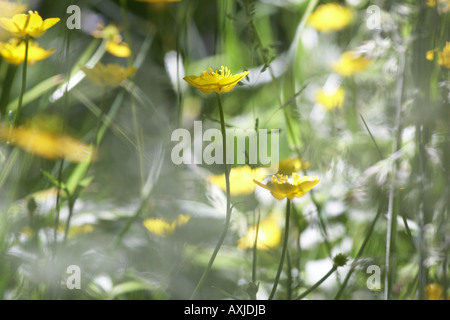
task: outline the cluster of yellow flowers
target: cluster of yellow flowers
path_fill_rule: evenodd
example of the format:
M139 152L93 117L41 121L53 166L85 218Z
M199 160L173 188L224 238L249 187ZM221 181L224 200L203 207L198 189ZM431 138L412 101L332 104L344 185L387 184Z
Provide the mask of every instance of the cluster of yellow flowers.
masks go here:
M353 22L355 15L351 8L335 3L326 3L318 6L314 12L310 16L306 24L320 32L328 33L342 30L347 27ZM372 60L359 54L354 49L343 53L340 58L331 65L331 69L341 76L346 77L351 76L366 69ZM327 89L317 90L315 98L317 103L329 110L342 107L345 99L345 91L341 86L331 89Z
M32 64L36 62L47 58L53 53L54 49L48 50L42 48L34 41L29 38L39 38L50 28L61 20L58 18L43 19L36 11L28 11L28 13L15 13L16 10L23 9L23 6L4 1L0 1L0 27L7 31L13 37L7 42L0 43L0 54L6 62L16 65L22 64L27 58L27 63Z

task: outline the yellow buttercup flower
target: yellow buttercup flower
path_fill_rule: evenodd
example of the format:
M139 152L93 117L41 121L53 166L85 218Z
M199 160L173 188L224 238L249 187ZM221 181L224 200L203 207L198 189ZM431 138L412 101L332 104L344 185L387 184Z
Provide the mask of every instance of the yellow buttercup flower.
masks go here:
M338 87L337 89L331 91L325 90L320 90L316 93L315 98L316 98L316 102L323 106L328 110L331 110L335 108L341 108L343 104L345 97L345 91L342 87Z
M11 64L19 65L23 63L25 59L25 54L26 46L25 42L15 38L6 43L0 43L0 54L4 60ZM49 57L54 51L54 49L47 50L41 47L36 43L32 41L29 41L27 63L31 65L37 62L45 59Z
M175 230L175 229L188 223L190 219L190 215L179 215L175 220L171 222L166 222L168 221L158 218L153 218L145 219L143 222L144 227L148 230L156 235L161 236L166 236L172 234Z
M303 162L303 160L299 158L287 158L281 161L280 161L278 166L279 168L277 173L283 175L290 175L295 172L297 172L301 170L306 169L310 167L310 163L308 162ZM258 180L262 180L260 179L255 179Z
M299 198L303 196L320 182L320 179L317 177L313 177L305 176L301 178L298 174L294 173L293 172L291 180L288 176L278 174L272 176L272 180L266 185L257 180L253 180L256 184L270 191L271 193L276 199L281 200L287 197L288 199Z
M316 10L311 14L307 22L307 24L322 32L328 32L337 31L342 29L348 26L353 20L353 13L351 9L347 7L340 5L336 3L331 3L318 6Z
M371 60L365 57L360 55L354 51L348 51L343 53L339 59L331 65L331 68L338 73L343 76L350 76L354 74L362 71L366 69L369 64L370 64Z
M20 127L13 127L2 125L0 125L0 139L12 145L17 146L35 155L52 160L61 159L66 159L73 162L78 162L93 161L95 158L95 151L92 147L81 142L69 136L61 134L57 134L35 127L30 126Z
M106 50L113 55L117 57L120 57L125 58L130 56L131 54L131 50L129 46L124 42L120 42L118 43L114 41L108 41L106 45Z
M227 92L231 90L236 86L238 82L242 80L250 72L246 71L235 75L232 75L230 70L226 67L221 66L221 69L217 72L210 68L204 71L200 77L196 76L188 76L184 77L184 80L193 86L201 90L203 93L208 94L212 92L220 93Z
M438 52L438 63L442 66L448 69L450 69L450 42L446 42L446 44L442 50ZM426 53L426 59L431 61L434 60L434 56L436 51L438 51L436 48L435 50L431 50Z
M9 32L16 37L21 37L25 38L27 36L37 38L43 35L49 28L53 26L61 20L58 18L51 18L43 20L37 11L29 11L28 14L17 14L11 18L0 18L0 26Z
M94 68L90 68L82 67L82 70L86 75L94 84L106 86L116 86L133 74L138 70L133 67L124 67L117 64L111 64L103 65L102 63L98 63Z
M439 284L435 283L429 283L425 288L425 299L428 300L443 300L443 290L441 286Z
M262 180L268 173L267 169L263 168L258 168L252 169L249 165L236 167L231 169L230 174L230 194L234 196L237 195L247 195L253 193L255 188L255 184L253 183L253 179ZM214 184L218 186L223 190L226 191L226 185L225 174L219 175L212 175L209 177L209 181Z
M115 56L125 58L131 56L131 50L128 44L124 42L119 29L116 25L112 24L105 27L103 24L99 24L95 30L90 34L96 38L102 38L107 40L106 45L106 51Z
M27 6L23 4L19 4L14 2L4 1L0 1L0 18L11 18L16 14L23 12L27 9ZM5 29L1 28L0 29L0 41L9 37L9 35Z
M278 224L277 219L275 214L271 214L270 216L260 222L257 235L257 249L268 250L278 247L281 241L281 237L282 233L281 229ZM251 226L247 231L244 237L238 240L237 248L244 250L249 248L253 248L255 242L256 234L256 226Z

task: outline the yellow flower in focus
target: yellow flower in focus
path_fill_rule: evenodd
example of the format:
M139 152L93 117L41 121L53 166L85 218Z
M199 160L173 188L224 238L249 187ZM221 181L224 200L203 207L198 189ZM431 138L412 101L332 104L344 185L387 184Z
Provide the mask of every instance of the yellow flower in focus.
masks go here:
M120 34L119 28L115 25L111 24L105 27L103 24L99 24L96 29L92 33L91 35L96 38L102 38L107 40L106 45L106 50L111 54L118 57L125 58L131 56L131 50L129 46L126 42L123 42L123 38Z
M297 172L301 170L306 169L310 167L310 163L308 162L303 162L302 159L298 158L287 158L279 162L279 168L277 173L283 175L290 175L295 172ZM260 179L255 179L258 180L262 180Z
M441 286L439 284L435 283L429 283L425 288L425 299L428 300L443 300L443 290Z
M275 248L280 245L282 232L277 222L277 217L272 213L270 216L260 222L258 230L257 239L257 249L268 250ZM244 237L238 240L237 248L244 250L249 248L253 248L255 242L256 234L256 226L251 226L247 231Z
M281 200L287 197L288 199L299 198L303 196L320 182L320 179L317 177L313 177L305 176L301 178L298 174L294 173L293 172L291 180L288 176L278 174L272 176L272 180L266 185L254 179L254 183L270 191L271 193L276 199Z
M90 68L82 67L81 69L86 75L94 84L106 86L116 86L133 74L138 70L133 67L124 67L117 64L113 64L103 65L102 63L98 63L94 68Z
M320 104L326 108L327 110L331 110L335 108L341 108L343 104L345 97L345 90L341 87L338 88L332 91L323 90L319 90L316 94L315 99L316 97L316 102Z
M249 165L236 167L231 169L230 174L230 193L232 196L241 195L247 195L253 193L255 188L255 184L253 183L253 179L262 180L268 173L267 169L263 168L258 168L252 169ZM209 181L214 184L218 186L223 190L226 191L226 185L225 174L219 175L212 175L209 177Z
M144 227L151 232L156 235L161 236L166 236L172 234L175 230L175 229L188 223L190 219L190 215L179 215L174 221L168 222L162 219L158 218L153 218L145 219L143 222Z
M57 135L41 129L33 127L11 127L3 125L0 125L0 139L12 145L17 146L37 156L43 157L51 160L60 159L66 159L70 161L77 162L93 161L95 158L95 151L92 147L81 142L67 135Z
M15 38L6 43L0 43L0 54L4 60L11 64L19 65L24 63L26 46L25 42ZM36 43L32 41L29 41L27 63L31 65L37 62L45 59L49 57L54 51L54 49L47 50L41 47Z
M336 72L343 76L350 76L361 71L365 70L369 64L370 64L371 60L358 54L354 51L348 51L343 53L339 59L330 66Z
M339 5L338 3L331 3L318 6L316 10L311 14L307 22L307 24L322 32L328 32L337 31L342 29L349 25L353 20L353 13L351 9L347 7Z
M10 18L0 18L0 26L9 32L16 37L20 37L24 38L27 36L37 38L43 35L49 28L53 26L61 20L58 18L51 18L43 20L37 11L29 11L28 14L17 14Z
M230 70L226 67L221 66L221 69L217 72L210 68L204 71L200 77L194 76L187 76L182 78L191 85L201 90L203 93L208 94L214 91L219 94L225 92L232 90L249 72L247 71L234 75L232 75Z

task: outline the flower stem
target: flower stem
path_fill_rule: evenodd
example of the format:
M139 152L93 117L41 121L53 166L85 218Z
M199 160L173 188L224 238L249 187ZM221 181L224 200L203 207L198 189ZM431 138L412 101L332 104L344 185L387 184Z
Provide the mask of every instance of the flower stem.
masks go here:
M284 260L286 255L289 232L290 213L291 201L290 199L287 199L286 209L285 226L285 230L284 239L281 257L280 260L278 269L273 286L272 290L269 296L268 300L272 300L276 292L280 277L283 268Z
M18 106L14 117L13 124L13 125L17 125L19 119L23 101L23 97L26 89L26 82L27 74L28 58L29 40L29 36L27 35L25 39L25 54L23 66L22 81L22 85L18 103Z
M300 300L302 299L317 288L318 287L330 276L337 270L337 266L336 265L332 265L334 266L330 269L328 273L312 286L303 293L294 299L296 300Z
M223 243L229 228L231 216L231 206L230 183L230 173L229 168L227 164L226 157L227 152L226 151L227 147L225 124L224 116L223 107L221 99L220 94L216 93L219 108L221 127L223 147L223 162L225 174L226 186L226 216L224 229L215 248L207 266L203 274L190 298L191 300L194 299L204 282L208 275L211 269L217 255Z

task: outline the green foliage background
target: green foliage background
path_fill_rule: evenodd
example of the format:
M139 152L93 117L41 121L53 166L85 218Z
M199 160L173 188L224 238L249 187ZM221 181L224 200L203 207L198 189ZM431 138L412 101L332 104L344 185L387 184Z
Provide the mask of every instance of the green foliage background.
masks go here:
M170 160L172 130L181 127L191 130L194 120L202 120L204 127L219 127L216 97L204 95L181 80L183 75L199 75L208 67L228 66L235 73L250 69L250 76L223 98L227 126L239 128L281 128L280 158L299 157L312 163L306 174L320 176L321 182L309 195L294 201L288 255L275 299L292 299L310 287L331 268L333 255L342 252L349 255L349 263L306 297L310 299L424 299L428 283L439 283L448 292L450 140L449 70L425 58L427 50L442 48L449 39L449 16L425 5L426 1L348 1L358 14L353 24L341 31L323 34L303 24L311 8L330 1L183 0L160 7L137 1L29 1L30 10L38 10L41 17L61 17L61 21L38 40L43 47L57 49L50 58L29 67L23 121L38 116L51 126L63 127L65 132L87 143L93 140L102 102L111 121L99 148L99 159L88 168L67 161L48 161L5 144L0 144L0 298L5 299L189 299L204 270L223 227L225 194L207 181L208 174L223 172L221 166L175 166ZM256 220L277 211L282 229L285 201L277 201L258 188L254 195L233 197L232 227L197 298L201 299L250 298L247 289L250 283L259 283L258 299L266 299L270 291L280 258L281 247L268 251L258 250L255 263L253 250L238 250L237 241ZM327 112L314 101L315 90L322 88L331 73L330 65L342 52L360 47L375 58L366 71L343 79L346 96L343 108ZM97 52L103 63L135 64L139 71L124 85L104 92L85 79L59 99L52 99L53 93ZM118 58L102 51L103 42L90 36L98 21L118 24L133 53L131 59ZM153 216L173 221L179 214L191 214L191 220L169 237L158 237L144 228L142 221ZM65 229L71 203L73 207L70 227L93 224L93 231L64 238L62 231L54 240L55 220L60 210L59 228ZM73 199L63 196L58 210L55 195L42 200L35 193L54 187L58 180L73 187ZM82 30L68 30L66 8L73 3L81 7ZM65 284L69 264L81 267L81 290L68 290ZM368 6L381 7L381 29L369 30L366 25ZM381 289L369 290L366 284L370 264L381 267ZM13 82L9 101L12 106L21 91L19 71ZM394 217L391 251L385 250L390 215ZM5 88L7 63L0 61L0 85ZM351 277L345 279L352 265ZM31 235L23 231L30 227Z

